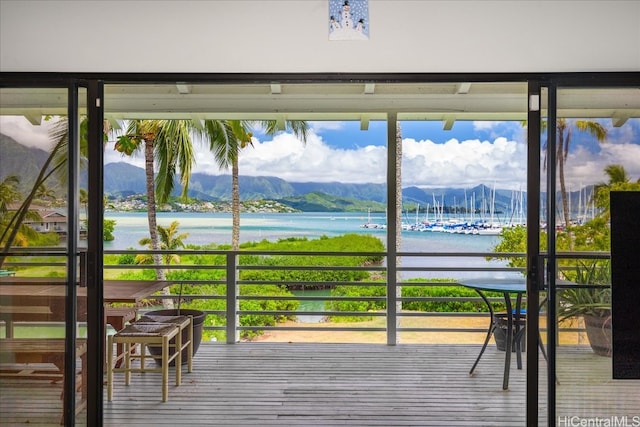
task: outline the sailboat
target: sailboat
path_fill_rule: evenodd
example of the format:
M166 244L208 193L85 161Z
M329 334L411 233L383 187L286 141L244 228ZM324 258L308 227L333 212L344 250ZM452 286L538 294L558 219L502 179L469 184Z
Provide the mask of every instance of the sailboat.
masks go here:
M368 218L366 223L362 225L361 224L361 228L374 229L386 229L386 224L380 224L372 222L371 215L371 211L369 207L368 212Z
M478 235L499 235L502 230L502 225L498 223L494 222L495 202L496 195L495 182L493 188L490 194L491 203L489 208L490 210L490 217L489 224L485 223L484 226L478 229Z

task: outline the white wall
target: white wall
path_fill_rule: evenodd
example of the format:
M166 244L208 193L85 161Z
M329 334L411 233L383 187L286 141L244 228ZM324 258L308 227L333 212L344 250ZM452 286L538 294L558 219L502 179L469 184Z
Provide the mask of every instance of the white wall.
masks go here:
M371 36L369 41L328 41L328 0L300 0L120 1L0 0L0 71L141 72L540 72L563 71L640 71L640 1L592 0L505 0L491 1L369 0L369 27Z

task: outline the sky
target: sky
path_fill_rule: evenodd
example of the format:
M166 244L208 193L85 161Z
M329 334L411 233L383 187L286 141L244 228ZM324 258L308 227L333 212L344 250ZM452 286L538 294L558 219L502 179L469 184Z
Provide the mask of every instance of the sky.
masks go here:
M485 122L457 121L451 130L443 130L441 122L401 122L403 144L402 187L415 186L430 188L447 187L470 188L481 183L503 189L526 189L526 129L518 122ZM242 151L239 164L240 175L275 176L291 182L386 183L387 150L386 146L387 130L385 121L371 121L368 130L360 130L360 122L309 122L310 130L306 145L285 131L272 136L265 135L260 129L254 129L253 146ZM623 127L613 128L610 118L600 121L608 130L607 142L599 143L590 136L574 131L566 172L568 187L574 191L584 186L607 181L604 166L611 164L622 164L634 180L640 178L640 119L630 119ZM48 123L44 121L42 126L32 126L23 117L0 117L0 132L9 135L21 143L44 148L50 144L47 134ZM220 170L204 145L196 143L197 161L193 171L214 175L229 174L229 170ZM116 138L112 136L105 149L105 163L125 161L144 168L142 152L131 159L112 149Z

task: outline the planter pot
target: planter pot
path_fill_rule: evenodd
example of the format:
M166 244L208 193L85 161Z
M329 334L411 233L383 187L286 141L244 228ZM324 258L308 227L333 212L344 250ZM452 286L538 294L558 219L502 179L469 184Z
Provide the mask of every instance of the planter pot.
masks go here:
M204 321L206 317L206 313L200 310L184 309L180 309L180 315L189 315L193 316L193 355L195 355L202 339ZM177 309L164 309L160 310L156 310L145 313L145 315L168 316L175 316L179 315ZM152 355L157 356L161 356L161 348L157 346L148 346L147 348ZM187 349L184 349L182 353L182 364L187 364ZM188 339L188 331L183 330L182 335L183 342ZM156 364L160 365L162 364L160 359L155 359ZM175 344L175 339L171 339L170 344ZM170 367L175 365L175 360L170 363ZM173 355L173 349L170 355Z
M595 353L602 356L611 357L612 353L612 328L611 315L601 317L589 315L583 315L587 335L591 347Z
M496 348L500 351L505 351L506 344L506 340L507 324L506 314L498 314L493 318L496 325L494 332L494 339L496 344ZM525 320L521 318L520 322L520 326L521 334L519 338L520 342L520 347L522 352L526 352L526 334L522 330L525 326ZM513 336L514 338L512 344L512 352L516 352L515 327Z

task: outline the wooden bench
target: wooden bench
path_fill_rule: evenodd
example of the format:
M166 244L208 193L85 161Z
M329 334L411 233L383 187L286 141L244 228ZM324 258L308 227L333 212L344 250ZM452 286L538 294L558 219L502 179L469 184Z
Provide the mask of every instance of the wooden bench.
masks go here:
M35 380L45 380L57 383L62 382L65 372L65 340L61 338L5 338L0 341L0 377L7 378L17 378ZM79 399L76 403L76 415L86 407L87 393L87 344L85 339L76 340L75 352L77 358L81 359L81 366L79 371L76 375L76 390L80 392ZM57 370L45 369L41 364L53 364ZM60 423L64 424L64 413ZM64 400L64 392L60 396Z

